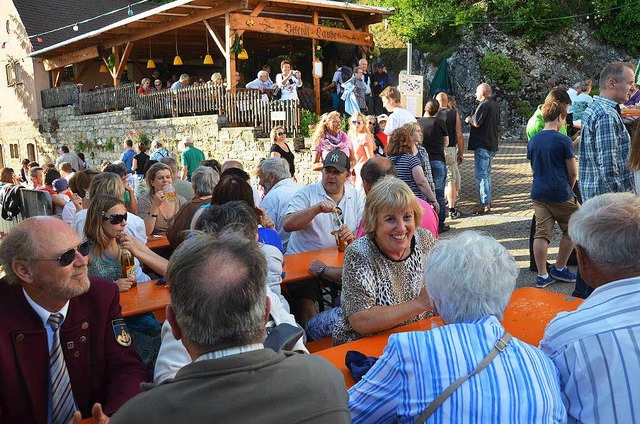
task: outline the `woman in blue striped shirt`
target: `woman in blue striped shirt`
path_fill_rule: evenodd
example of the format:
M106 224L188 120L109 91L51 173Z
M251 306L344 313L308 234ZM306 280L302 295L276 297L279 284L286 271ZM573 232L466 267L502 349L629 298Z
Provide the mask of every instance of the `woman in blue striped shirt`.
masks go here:
M467 231L452 239L439 241L426 260L424 276L431 303L446 325L429 331L392 334L382 356L360 382L351 388L349 405L354 423L413 423L430 404L456 380L471 373L505 333L500 320L511 296L519 270L514 259L503 246L490 236L484 236L474 231ZM461 384L428 419L428 423L565 423L567 419L566 410L562 402L558 370L542 351L513 337L504 349L481 371Z

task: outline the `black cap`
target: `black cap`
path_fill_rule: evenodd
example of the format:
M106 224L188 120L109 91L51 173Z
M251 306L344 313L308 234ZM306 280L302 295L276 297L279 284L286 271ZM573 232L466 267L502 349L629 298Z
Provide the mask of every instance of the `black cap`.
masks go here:
M349 171L350 167L350 161L346 154L340 150L333 150L327 154L324 161L323 168L332 167L336 169L341 172Z

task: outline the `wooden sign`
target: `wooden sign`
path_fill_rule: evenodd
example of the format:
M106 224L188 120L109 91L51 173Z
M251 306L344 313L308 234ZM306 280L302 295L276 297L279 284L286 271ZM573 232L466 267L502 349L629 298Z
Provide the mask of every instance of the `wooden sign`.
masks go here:
M69 65L86 61L95 58L100 57L98 51L97 46L92 46L80 50L48 59L43 60L43 64L46 71L49 71L53 69L62 68Z
M294 37L298 37L331 41L347 44L351 44L372 47L374 44L372 34L367 32L355 31L291 21L260 17L253 17L246 15L235 13L230 13L230 26L231 30L242 30L256 32L287 35Z

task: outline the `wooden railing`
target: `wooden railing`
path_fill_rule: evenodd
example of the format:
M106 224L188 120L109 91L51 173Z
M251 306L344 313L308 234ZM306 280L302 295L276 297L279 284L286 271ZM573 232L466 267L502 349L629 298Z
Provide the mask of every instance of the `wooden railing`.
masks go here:
M129 107L135 106L137 97L136 88L135 83L133 83L112 87L103 88L95 91L80 93L80 109L83 114L120 110Z
M42 90L41 93L42 107L46 109L47 108L58 107L72 105L78 105L81 88L81 85L74 84Z

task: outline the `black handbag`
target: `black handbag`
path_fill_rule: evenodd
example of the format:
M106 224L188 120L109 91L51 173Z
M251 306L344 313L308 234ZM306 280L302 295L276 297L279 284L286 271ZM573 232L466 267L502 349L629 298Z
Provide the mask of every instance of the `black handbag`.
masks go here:
M272 99L273 100L278 100L281 98L282 94L282 90L279 86L275 85L274 85L271 93Z
M299 339L303 336L304 332L300 327L286 323L282 323L267 330L268 334L264 342L264 348L270 348L276 352L278 352L282 350L289 351L293 348Z

